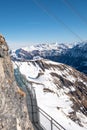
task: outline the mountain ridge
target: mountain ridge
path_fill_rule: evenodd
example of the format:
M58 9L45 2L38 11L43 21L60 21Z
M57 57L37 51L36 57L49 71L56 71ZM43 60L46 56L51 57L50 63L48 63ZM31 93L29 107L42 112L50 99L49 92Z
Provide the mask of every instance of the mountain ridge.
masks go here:
M35 59L39 59L43 58L58 62L59 62L69 65L86 74L87 72L87 50L86 52L87 45L87 41L85 42L78 43L76 44L75 42L75 45L58 44L46 44L48 45L44 44L40 45L32 46L28 48L21 48L17 50L11 52L11 56L12 60L22 61Z

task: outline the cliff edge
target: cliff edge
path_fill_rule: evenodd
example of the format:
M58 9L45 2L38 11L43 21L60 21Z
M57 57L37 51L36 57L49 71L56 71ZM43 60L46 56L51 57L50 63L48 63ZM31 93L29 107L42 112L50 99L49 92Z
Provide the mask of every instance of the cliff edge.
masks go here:
M18 93L18 87L15 80L14 76L14 72L11 60L10 61L10 57L8 53L9 48L6 42L4 37L1 34L0 37L0 130L33 130L33 129L32 125L29 119L29 116L26 103L26 96L22 95Z

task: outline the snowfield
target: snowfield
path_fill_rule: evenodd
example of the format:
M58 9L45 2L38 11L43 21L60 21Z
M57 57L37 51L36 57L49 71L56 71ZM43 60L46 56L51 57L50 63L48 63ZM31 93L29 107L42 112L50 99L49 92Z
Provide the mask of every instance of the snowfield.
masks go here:
M43 60L34 60L26 62L13 62L15 69L18 65L21 73L21 74L25 75L27 79L35 90L36 94L37 102L39 107L41 108L47 113L51 116L67 130L87 130L87 119L86 115L76 108L76 112L75 112L74 105L74 100L73 102L74 98L76 102L77 98L75 97L74 96L72 101L72 96L68 94L71 92L73 93L77 91L76 88L75 83L81 82L81 83L85 85L85 86L87 90L87 80L86 76L84 76L77 71L70 67L60 63L56 63L51 61L42 59ZM76 118L80 120L81 121L75 120L75 123L72 119L71 121L70 115L73 115L71 114L76 113L75 117ZM84 77L85 80L84 81L82 77ZM45 122L43 121L42 121L43 123ZM47 129L49 130L49 128Z

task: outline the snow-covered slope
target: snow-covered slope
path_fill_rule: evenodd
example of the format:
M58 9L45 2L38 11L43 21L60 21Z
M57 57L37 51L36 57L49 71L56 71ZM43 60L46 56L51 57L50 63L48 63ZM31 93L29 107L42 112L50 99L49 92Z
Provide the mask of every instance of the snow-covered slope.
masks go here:
M83 74L77 71L71 67L60 63L56 63L48 60L41 59L39 60L34 60L26 62L19 62L15 61L14 63L14 67L16 67L17 64L19 67L19 69L22 74L25 75L29 82L35 90L38 104L39 108L40 107L50 115L57 121L65 128L68 130L77 130L75 129L82 130L87 130L87 77Z

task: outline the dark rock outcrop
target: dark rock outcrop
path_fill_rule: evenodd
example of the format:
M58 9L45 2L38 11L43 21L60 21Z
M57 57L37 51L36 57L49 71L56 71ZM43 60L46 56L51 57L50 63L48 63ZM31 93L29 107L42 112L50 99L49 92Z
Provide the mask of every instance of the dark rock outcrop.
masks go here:
M9 48L6 42L4 37L0 34L0 57L4 57L8 55L8 52Z
M0 130L33 130L33 128L31 122L30 122L27 108L26 101L26 96L22 95L18 93L18 87L15 80L14 75L13 67L9 56L8 53L8 48L9 50L8 46L5 41L4 37L1 34L0 37Z

